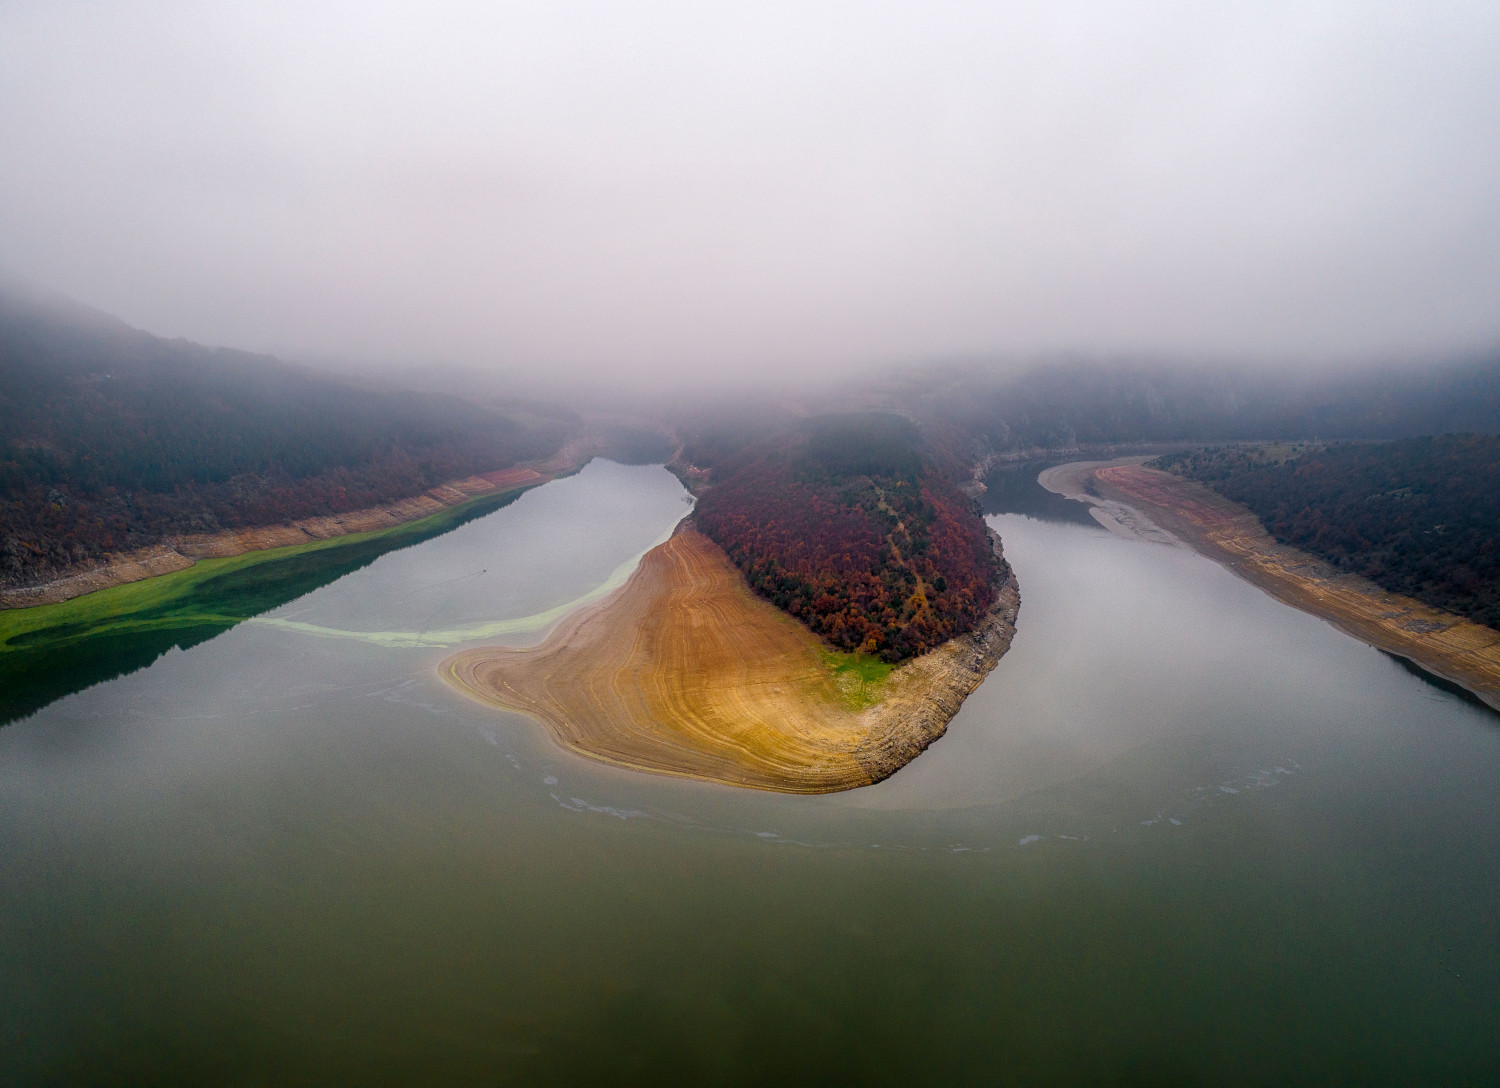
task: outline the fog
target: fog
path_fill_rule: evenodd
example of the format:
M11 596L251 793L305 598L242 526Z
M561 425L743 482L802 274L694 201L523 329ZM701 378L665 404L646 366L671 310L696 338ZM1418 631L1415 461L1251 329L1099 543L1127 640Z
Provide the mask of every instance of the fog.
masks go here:
M1066 352L1310 361L1428 356L1500 343L1500 5L1380 3L918 4L374 4L62 5L11 1L0 12L0 264L157 333L299 357L631 381L839 375L849 368L945 358Z

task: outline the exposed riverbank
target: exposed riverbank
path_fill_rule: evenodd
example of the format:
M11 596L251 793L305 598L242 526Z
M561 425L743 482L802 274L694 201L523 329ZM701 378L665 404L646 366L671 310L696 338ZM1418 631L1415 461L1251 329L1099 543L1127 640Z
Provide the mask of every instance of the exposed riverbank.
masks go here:
M872 706L847 697L834 658L804 626L753 594L727 556L702 534L684 525L670 540L647 553L630 581L608 599L574 613L534 649L483 648L459 653L441 663L439 673L459 690L483 703L528 714L542 722L556 743L583 756L634 769L757 789L796 793L833 793L878 782L905 765L945 732L949 720L1009 648L1020 600L1011 576L979 628L889 672Z
M1137 457L1113 462L1082 462L1051 469L1038 478L1044 487L1094 504L1095 517L1114 531L1145 538L1186 544L1287 604L1320 617L1361 641L1403 658L1465 689L1500 711L1500 632L1402 595L1390 593L1364 578L1340 571L1314 556L1274 541L1251 511L1192 481L1142 466Z
M38 585L0 590L0 610L36 607L60 603L102 590L188 570L201 560L231 558L253 552L292 548L339 538L388 530L430 518L482 498L522 490L577 471L598 452L598 441L586 438L566 445L544 463L498 470L444 483L416 496L368 508L267 526L246 527L209 534L184 535L113 557L109 561Z
M371 531L197 561L189 567L109 587L57 603L0 611L0 725L27 714L64 695L146 665L174 646L185 649L365 566L382 555L431 539L513 502L526 489L525 485L481 495L422 519Z

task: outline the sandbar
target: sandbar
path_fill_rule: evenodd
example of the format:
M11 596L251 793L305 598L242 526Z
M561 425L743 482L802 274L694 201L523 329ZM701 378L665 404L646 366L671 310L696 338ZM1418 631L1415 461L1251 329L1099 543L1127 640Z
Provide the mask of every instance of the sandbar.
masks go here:
M755 595L721 549L685 522L669 540L648 552L628 582L607 599L577 610L533 648L486 647L457 653L438 665L443 679L485 705L528 714L542 724L556 744L585 757L638 770L741 787L792 793L829 793L868 785L888 777L941 736L965 699L997 664L1012 639L1020 599L1013 575L1000 587L996 602L977 629L895 669L885 681L880 702L860 710L841 693L822 643L800 623Z

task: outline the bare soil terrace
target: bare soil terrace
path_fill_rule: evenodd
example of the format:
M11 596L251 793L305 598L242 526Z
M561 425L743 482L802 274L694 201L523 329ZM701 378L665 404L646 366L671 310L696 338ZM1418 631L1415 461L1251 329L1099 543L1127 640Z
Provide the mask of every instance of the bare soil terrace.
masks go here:
M440 663L440 674L462 692L489 705L527 713L543 723L556 743L586 757L629 768L743 787L794 793L833 793L881 781L915 757L942 734L968 694L978 686L1010 645L1020 598L1012 577L979 628L895 669L884 683L883 697L875 706L856 710L842 697L822 643L798 622L755 595L726 555L709 539L685 524L673 537L647 554L627 584L610 597L565 619L541 645L530 649L488 648L464 651Z

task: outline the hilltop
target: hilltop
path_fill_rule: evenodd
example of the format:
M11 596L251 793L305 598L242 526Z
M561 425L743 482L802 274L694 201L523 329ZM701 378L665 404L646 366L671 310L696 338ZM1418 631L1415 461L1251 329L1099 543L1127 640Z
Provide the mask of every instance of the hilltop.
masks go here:
M694 517L701 531L724 550L755 592L798 619L836 649L877 655L889 663L920 655L973 628L994 602L996 587L1006 577L974 502L964 494L937 450L926 445L918 428L900 415L871 413L819 417L771 439L751 445L713 468Z

